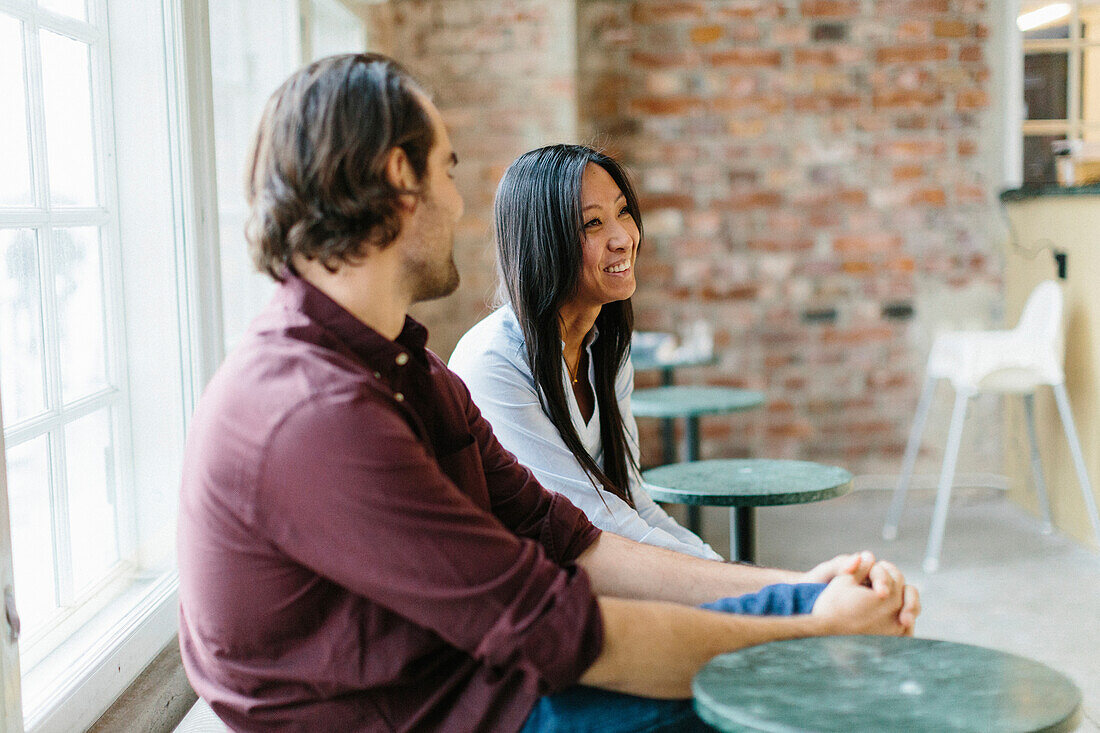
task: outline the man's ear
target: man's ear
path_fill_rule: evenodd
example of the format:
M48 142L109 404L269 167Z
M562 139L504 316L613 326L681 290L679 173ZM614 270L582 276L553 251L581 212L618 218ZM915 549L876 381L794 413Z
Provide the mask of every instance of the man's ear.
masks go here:
M384 174L388 183L394 188L403 191L413 191L417 190L419 182L406 152L401 147L394 147L388 154L384 169ZM417 197L414 193L400 195L399 199L402 205L410 210L415 208Z

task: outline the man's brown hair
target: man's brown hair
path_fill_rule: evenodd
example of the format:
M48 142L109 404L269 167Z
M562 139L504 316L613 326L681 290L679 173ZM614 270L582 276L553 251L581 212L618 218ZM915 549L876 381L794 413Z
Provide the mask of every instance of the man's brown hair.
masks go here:
M434 139L432 123L420 100L425 95L411 75L398 63L382 55L365 53L331 56L312 63L292 75L269 99L258 130L248 168L247 197L251 211L245 228L251 255L258 269L281 281L286 271L293 272L292 255L297 254L334 270L343 262L353 262L364 253L364 246L386 247L399 235L398 199L403 194L416 193L391 186L384 169L390 150L403 148L418 179L423 178Z

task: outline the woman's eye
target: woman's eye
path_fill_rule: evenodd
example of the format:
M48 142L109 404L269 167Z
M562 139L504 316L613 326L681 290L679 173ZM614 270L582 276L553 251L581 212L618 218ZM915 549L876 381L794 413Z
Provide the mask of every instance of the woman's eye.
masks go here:
M627 215L627 216L631 216L631 214L628 207L624 206L619 213L620 216Z
M591 228L597 226L601 223L599 218L594 218L584 223L584 228Z

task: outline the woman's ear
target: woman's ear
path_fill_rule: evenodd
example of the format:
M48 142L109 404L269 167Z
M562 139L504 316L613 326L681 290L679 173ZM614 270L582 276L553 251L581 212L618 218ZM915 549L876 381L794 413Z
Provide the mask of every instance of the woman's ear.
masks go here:
M413 192L417 190L419 181L416 176L410 160L405 150L400 147L394 147L388 154L385 165L384 174L387 181L393 188L405 192ZM415 208L418 197L413 193L401 193L399 198L401 205L410 211Z

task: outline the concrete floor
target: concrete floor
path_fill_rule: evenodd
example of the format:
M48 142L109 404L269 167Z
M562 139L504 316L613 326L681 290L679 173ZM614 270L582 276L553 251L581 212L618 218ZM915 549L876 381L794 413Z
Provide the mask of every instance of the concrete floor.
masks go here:
M841 498L808 505L763 508L757 511L758 563L773 566L803 569L838 553L866 549L897 564L920 591L924 610L917 624L917 636L978 644L1033 658L1069 675L1082 690L1084 703L1081 731L1100 731L1100 555L1061 535L1040 535L1039 522L1005 499L999 490L957 490L949 513L940 571L926 575L920 568L929 529L934 491L911 491L897 540L887 543L880 534L891 492L876 490L858 491ZM719 553L728 554L728 514L722 509L706 508L703 533Z

